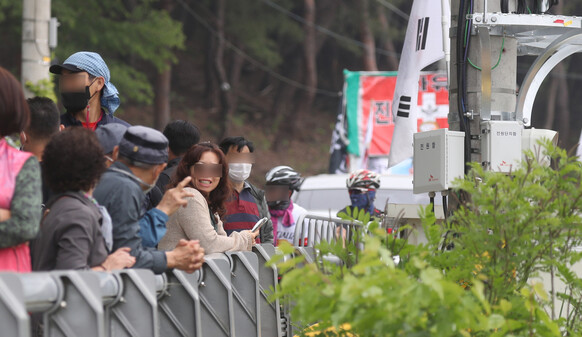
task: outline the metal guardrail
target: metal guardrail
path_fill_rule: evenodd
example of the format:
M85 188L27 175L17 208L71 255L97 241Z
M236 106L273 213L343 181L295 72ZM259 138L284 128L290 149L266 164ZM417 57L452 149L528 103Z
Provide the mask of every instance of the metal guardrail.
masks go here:
M26 274L0 273L0 336L32 337L32 326L40 326L44 336L75 336L100 337L137 336L141 337L174 336L268 336L286 336L282 322L281 308L277 300L272 303L267 300L269 290L274 289L278 281L277 268L264 265L276 251L272 244L257 245L252 252L236 252L208 255L201 270L191 274L176 270L160 275L155 275L149 270L130 269L110 273L86 271L70 271L36 272Z
M335 217L325 217L307 214L304 214L297 220L296 225L293 245L297 247L313 247L324 240L330 243L333 241L337 241L340 237L345 241L350 242L354 240L356 231L355 229L362 226L361 222L354 220L345 220Z

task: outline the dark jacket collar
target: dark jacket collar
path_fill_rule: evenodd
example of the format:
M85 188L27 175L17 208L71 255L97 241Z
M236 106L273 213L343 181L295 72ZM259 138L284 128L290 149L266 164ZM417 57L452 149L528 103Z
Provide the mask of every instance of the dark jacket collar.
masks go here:
M178 165L182 158L182 156L181 156L173 159L168 162L166 169L174 167Z
M111 166L112 167L126 171L133 174L133 173L129 167L123 163L119 161L115 161ZM113 171L114 170L108 169L109 171Z
M49 200L46 205L46 208L49 208L60 199L63 197L67 197L76 199L80 201L85 204L89 205L93 203L88 199L83 192L77 191L79 192L68 191L70 192L66 192L53 195Z
M97 126L113 123L117 123L125 125L130 127L129 123L128 123L107 113L102 110L102 117L100 121L98 121ZM60 116L61 123L66 127L75 126L82 126L81 121L77 120L71 113L65 113Z

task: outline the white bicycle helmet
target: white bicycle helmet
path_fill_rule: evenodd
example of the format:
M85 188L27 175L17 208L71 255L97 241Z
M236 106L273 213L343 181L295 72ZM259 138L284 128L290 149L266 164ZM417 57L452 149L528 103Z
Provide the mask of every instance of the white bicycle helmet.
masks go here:
M355 171L351 173L346 182L347 188L351 190L352 189L358 189L362 190L377 189L380 187L380 178L379 174L369 170L365 169L361 169Z
M299 173L292 168L288 166L277 166L269 171L266 175L265 179L267 185L287 185L292 190L298 190L300 186L304 180Z

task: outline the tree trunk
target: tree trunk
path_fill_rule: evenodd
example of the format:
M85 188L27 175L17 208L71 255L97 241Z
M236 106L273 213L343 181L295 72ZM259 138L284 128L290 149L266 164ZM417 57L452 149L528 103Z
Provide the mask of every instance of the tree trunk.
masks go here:
M224 36L225 4L225 0L217 0L216 3L217 8L216 19L216 28L218 35L218 39L214 62L214 66L217 77L220 90L219 96L221 105L220 110L220 123L218 137L222 138L226 135L228 126L230 122L229 118L229 112L233 106L230 83L229 83L224 64L224 57L225 43Z
M286 141L290 139L295 132L295 123L288 123L287 121L294 119L293 112L294 102L297 87L281 82L280 83L272 105L271 114L274 118L273 124L273 130L276 136L272 144L272 149L276 151L281 151ZM298 57L292 57L293 62L288 69L292 70L288 73L294 81L301 82L301 77L302 59Z
M160 72L156 75L156 81L154 87L155 92L154 103L154 129L161 130L169 123L171 110L170 101L171 81L172 65L169 61L167 70Z
M369 0L358 0L357 3L360 14L360 32L362 41L365 46L363 54L363 64L364 70L369 71L377 71L378 69L376 60L375 49L375 42L374 37L369 24L370 20L369 13Z
M157 73L154 88L155 93L154 100L154 129L162 130L170 120L171 108L170 101L172 66L172 62L168 60L166 69ZM171 13L173 6L173 0L160 0L160 8Z
M567 71L567 65L561 63L556 66L557 71L559 71L561 76L558 77L559 85L557 101L557 107L558 117L555 130L559 130L563 145L569 144L569 139L571 124L570 117L569 92L569 88L566 77Z
M569 146L570 142L569 140L571 124L570 111L570 105L568 80L566 76L568 72L568 63L561 62L554 68L555 72L561 74L557 79L559 87L557 91L557 113L554 125L555 125L555 130L559 131L562 146ZM564 1L559 1L555 8L556 13L563 14L564 12ZM573 144L577 143L578 139L576 139Z
M214 109L218 106L219 102L218 95L217 95L219 88L215 74L214 68L214 64L216 47L216 40L212 34L207 34L207 40L205 56L204 79L205 77L204 100L204 107L210 109Z
M294 121L294 129L297 131L300 127L305 116L307 116L312 105L316 94L315 89L317 86L317 68L316 59L317 55L316 44L316 33L314 28L316 12L315 0L304 0L304 18L307 24L304 25L304 32L305 36L303 45L304 71L305 86L313 89L304 91L303 92L299 100Z
M281 82L277 90L271 111L271 115L276 117L273 122L275 126L277 136L272 145L272 149L277 150L282 150L286 140L293 138L300 134L299 129L309 113L315 97L315 93L303 92L297 93L297 88ZM314 8L313 17L315 23L315 13L321 13L317 15L319 23L323 26L326 27L331 25L337 13L337 5L335 1L318 1L318 9ZM285 59L293 60L293 64L286 68L292 70L284 75L290 77L295 81L305 83L309 81L301 78L307 74L302 68L307 60L305 56L306 53L304 48L302 58L295 52L286 56ZM320 52L324 44L326 37L321 34L313 34L314 40L313 65L314 69L315 79L311 79L314 88L317 86L317 71L316 64L317 56ZM314 96L307 105L303 101L308 93ZM302 111L303 116L299 117L293 112ZM292 108L297 104L303 105L296 110ZM284 122L293 120L293 123Z
M244 63L244 58L237 53L233 52L231 64L230 75L230 85L231 87L227 94L229 98L229 108L225 111L227 115L223 116L225 123L225 125L223 134L220 137L223 138L230 135L231 132L232 120L236 112L238 104L239 90L240 77L241 73Z
M378 10L378 17L383 33L383 49L395 53L390 55L385 55L385 59L389 70L397 70L399 65L399 61L396 56L396 52L394 44L392 40L389 35L390 28L388 22L387 17L384 10Z
M545 129L552 129L555 119L556 103L558 91L559 82L557 77L553 77L550 81L550 86L548 92L547 100L546 105L545 119L542 128Z

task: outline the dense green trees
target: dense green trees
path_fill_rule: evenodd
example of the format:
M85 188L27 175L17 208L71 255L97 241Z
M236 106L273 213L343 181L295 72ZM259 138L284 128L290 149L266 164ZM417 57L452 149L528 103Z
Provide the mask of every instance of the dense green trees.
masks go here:
M99 51L110 65L115 83L123 95L122 112L129 107L153 106L154 118L147 119L160 128L170 117L170 107L203 107L216 114L209 114L215 123L212 132L216 137L226 133L248 115L269 133L282 135L272 146L279 147L294 135L304 136L297 129L313 127L311 120L323 111L330 115L335 113L343 81L342 70L396 70L411 2L404 0L245 0L109 0L82 2L71 0L52 0L52 14L60 20L59 45L54 52L55 59L62 60L78 49ZM582 70L577 55L571 61L559 67L541 90L534 113L534 126L558 129L565 147L571 147L577 142L582 120L575 115L582 96L573 94L581 79L576 73ZM21 0L0 0L0 64L19 75L20 66ZM555 7L554 11L573 15L582 12L582 4L570 1ZM528 69L528 59L520 60L517 85Z

